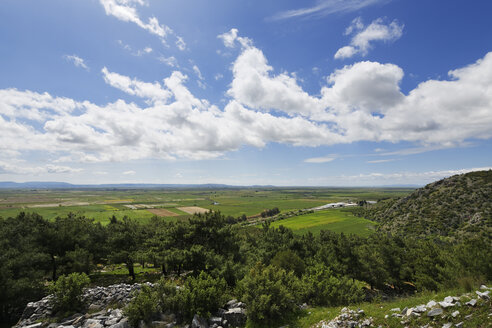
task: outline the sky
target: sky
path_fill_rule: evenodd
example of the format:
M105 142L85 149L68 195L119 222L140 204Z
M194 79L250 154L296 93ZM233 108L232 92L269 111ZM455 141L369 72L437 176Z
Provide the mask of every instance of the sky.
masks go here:
M285 1L261 0L1 0L0 5L0 181L56 181L83 184L122 183L158 183L302 186L344 186L421 185L455 174L492 168L492 2L488 0L467 1L461 0L327 0Z

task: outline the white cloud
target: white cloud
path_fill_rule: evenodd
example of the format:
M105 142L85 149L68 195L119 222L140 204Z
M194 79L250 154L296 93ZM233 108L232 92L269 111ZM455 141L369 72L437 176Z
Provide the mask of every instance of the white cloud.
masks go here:
M368 163L375 164L380 163L391 162L396 160L394 159L382 159L380 160L371 160L366 162Z
M122 21L134 23L141 28L159 37L165 45L166 43L166 38L170 35L174 34L174 31L169 27L160 23L156 17L149 17L147 24L141 19L136 9L136 5L148 5L146 1L140 0L99 0L105 11L106 15L113 16ZM176 36L177 41L176 42L178 49L183 50L187 47L182 37Z
M135 171L131 170L127 171L126 171L121 174L125 175L135 175L136 173Z
M348 35L355 33L351 40L350 45L342 47L335 53L334 58L339 59L350 58L356 54L367 55L373 41L382 41L389 42L397 40L402 36L403 28L404 26L400 24L395 20L388 25L384 24L383 19L379 18L373 21L373 22L365 28L360 17L353 20L351 25L346 29L345 34Z
M406 172L384 173L376 173L362 174L350 176L342 176L347 180L356 180L360 182L365 182L376 181L384 183L384 181L389 181L393 183L419 182L427 183L448 177L459 174L463 174L476 171L491 170L492 167L482 167L478 168L471 168L451 170L430 171L420 172Z
M413 142L417 147L453 147L475 138L492 138L492 52L473 64L449 72L450 80L429 80L420 84L406 95L401 92L399 85L404 71L396 65L365 61L346 66L331 74L317 96L306 93L289 72L275 74L262 51L252 46L243 48L231 68L233 79L227 92L230 97L224 108L218 108L206 100L197 98L186 86L187 77L177 70L160 82L146 82L102 68L102 75L107 84L145 100L145 107L119 100L101 106L87 101L81 102L48 94L14 89L0 89L0 130L2 134L0 153L21 157L31 151L48 152L58 165L70 162L124 161L148 158L171 160L183 158L192 159L215 158L244 146L263 147L270 142L311 147L361 141Z
M32 175L51 174L67 174L78 173L83 171L83 169L69 167L50 164L43 166L32 166L22 160L19 160L14 158L7 161L0 161L0 174Z
M158 57L158 60L163 63L171 67L177 67L179 66L176 58L173 56L167 57L162 56Z
M365 7L380 3L388 2L391 0L317 0L315 6L298 9L285 11L278 14L273 17L273 19L285 19L297 17L308 16L323 16L336 13L343 12L349 12L356 11Z
M318 157L305 159L304 162L309 163L325 163L330 162L336 159L335 158L334 156L326 156L324 157Z
M238 36L238 31L236 28L232 28L230 31L222 34L218 35L218 38L222 40L225 46L229 48L234 48L236 45L236 41L240 44L242 48L247 48L252 46L252 41L250 38Z
M129 45L122 42L124 41L120 40L117 40L118 44L124 49L128 51L134 56L135 56L139 57L152 52L154 50L150 47L146 47L142 49L136 50L138 51L133 51L132 47Z
M177 38L176 45L177 46L179 50L183 51L186 50L186 44L183 38L178 36Z
M197 65L193 65L193 67L192 68L195 73L200 80L204 80L203 76L202 75L200 70Z
M66 166L62 166L49 164L45 166L48 173L78 173L82 171L83 171L83 169L73 168Z
M76 55L64 55L63 57L68 61L72 63L77 67L81 67L85 69L85 70L89 70L89 68L85 63L84 59L81 58Z
M244 49L232 66L233 78L228 94L244 105L252 108L264 110L280 110L290 114L298 113L306 115L319 109L320 105L319 100L307 94L297 83L296 79L288 74L283 73L275 76L270 74L274 69L268 65L267 60L261 50L254 47L250 47Z
M163 89L161 85L157 82L151 83L143 82L136 79L130 79L129 77L121 75L117 73L113 73L108 71L108 70L105 66L102 70L103 76L105 81L112 86L121 90L131 95L133 95L151 100L154 102L161 102L165 103L171 96L171 93L167 90Z

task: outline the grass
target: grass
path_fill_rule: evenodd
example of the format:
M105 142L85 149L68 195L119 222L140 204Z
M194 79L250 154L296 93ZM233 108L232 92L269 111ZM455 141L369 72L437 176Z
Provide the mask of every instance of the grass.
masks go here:
M190 216L175 208L185 206L197 206L217 211L227 216L239 217L244 214L248 216L256 215L267 209L278 207L282 213L319 206L331 202L344 201L373 200L396 197L409 194L413 189L377 188L281 188L207 189L97 189L67 190L0 190L0 217L15 217L20 211L35 212L47 219L53 219L58 216L63 217L70 213L78 215L83 215L103 224L107 224L113 215L119 218L127 216L145 223L154 215L144 209L132 210L124 206L131 204L147 204L158 205L183 216L165 219L179 220ZM51 207L31 207L37 205L46 205L48 204L56 205ZM340 228L342 230L348 227L345 222ZM75 206L70 204L83 203L90 204ZM337 229L333 222L330 228ZM213 205L215 201L220 204Z
M395 327L420 327L434 323L429 327L439 327L448 322L457 323L463 321L465 322L464 327L491 327L492 320L488 315L492 310L491 301L487 302L480 300L478 305L473 308L463 304L471 298L468 296L462 296L462 307L452 307L444 310L444 316L432 319L423 314L420 318L399 318L391 317L391 309L396 308L404 309L427 303L431 300L438 302L443 300L447 296L459 296L464 294L465 290L458 288L454 288L436 292L422 292L410 297L398 298L384 302L380 301L372 302L367 302L347 307L353 309L363 309L366 317L374 317L373 327L379 327L378 326L391 328ZM289 323L289 327L294 327L303 328L312 327L323 320L328 321L339 315L343 306L336 307L313 307L301 312ZM452 318L450 314L457 310L461 313L456 318ZM465 319L465 315L473 314L470 320ZM403 326L401 320L408 321ZM472 297L477 298L472 292ZM385 318L386 314L390 317Z
M123 264L109 266L105 267L104 271L95 272L90 275L91 282L91 286L105 286L113 284L124 283L145 282L149 281L152 282L159 280L162 275L161 274L160 268L148 267L143 268L139 263L135 263L134 267L134 271L137 279L133 282L128 274L128 268Z
M370 234L374 231L375 223L366 219L354 216L348 209L328 209L327 210L319 211L312 213L293 217L273 222L271 226L276 227L281 225L294 231L294 233L303 234L307 232L318 234L322 230L328 230L339 233L354 234L365 236Z

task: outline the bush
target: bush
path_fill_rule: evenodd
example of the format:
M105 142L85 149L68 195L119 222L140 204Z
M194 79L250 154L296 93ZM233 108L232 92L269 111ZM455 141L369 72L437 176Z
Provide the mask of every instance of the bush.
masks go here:
M80 310L84 305L81 297L83 290L90 282L89 277L84 273L73 273L66 276L63 275L59 277L57 281L53 283L49 286L49 291L54 295L53 304L53 308L55 312L68 312Z
M240 282L238 286L238 292L242 300L248 305L248 318L252 321L258 323L274 323L279 319L293 313L297 308L300 298L300 287L298 278L291 272L288 273L284 270L275 266L270 266L266 267L259 262Z
M150 322L153 316L159 312L159 301L158 292L152 289L146 285L142 285L142 289L132 300L124 310L125 315L128 316L130 324L133 326L137 326L139 321L142 320L146 322Z
M174 312L180 320L191 319L196 313L204 317L208 317L226 302L226 294L227 284L223 278L214 278L202 271L198 277L189 277L181 288L171 283L160 282L160 286L159 295L163 295L161 298L162 310Z
M303 287L304 285L303 296L304 300L314 305L323 306L329 306L346 305L350 303L355 303L360 302L364 299L363 283L358 281L354 281L348 277L344 276L340 277L335 276L330 269L322 264L318 263L315 266L309 267L307 272L303 277Z
M304 261L294 252L290 250L284 250L286 251L281 251L277 253L271 261L271 264L278 267L283 269L287 272L293 271L296 275L296 276L300 277L304 273L305 267Z

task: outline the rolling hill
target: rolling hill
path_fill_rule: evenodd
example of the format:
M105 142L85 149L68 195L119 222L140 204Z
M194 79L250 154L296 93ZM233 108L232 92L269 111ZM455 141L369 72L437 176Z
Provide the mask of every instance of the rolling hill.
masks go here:
M418 236L438 235L449 239L460 239L465 236L484 234L488 239L492 239L492 170L487 171L480 171L449 177L427 185L422 188L418 189L408 196L396 199L381 201L363 212L363 216L371 220L379 222L379 230L388 232Z

